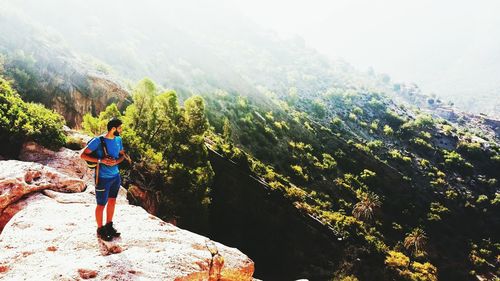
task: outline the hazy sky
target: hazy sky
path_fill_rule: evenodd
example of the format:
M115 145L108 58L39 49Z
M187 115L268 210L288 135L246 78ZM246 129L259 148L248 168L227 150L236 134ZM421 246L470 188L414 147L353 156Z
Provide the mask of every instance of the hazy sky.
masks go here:
M208 24L213 21L219 24L233 24L236 29L241 23L253 25L248 20L239 21L246 18L266 29L273 30L286 37L301 36L307 45L334 59L343 59L362 71L371 66L376 72L389 74L393 82L415 82L427 93L435 93L441 97L458 102L464 107L480 99L484 105L491 104L491 99L500 100L500 15L500 0L338 0L147 0L44 0L0 0L0 9L3 4L17 5L31 17L39 16L55 20L70 13L76 21L81 13L100 14L104 11L110 15L103 19L96 17L96 22L106 21L144 23L145 28L161 24L161 19L171 19L173 23L201 29L210 37L210 32L218 33L217 24ZM133 11L132 16L123 16L122 10ZM495 113L500 115L500 103L496 103ZM57 22L56 27L64 29L65 25ZM89 33L94 28L89 25Z
M69 7L72 2L92 7L112 7L118 11L124 6L135 7L139 10L144 9L144 17L147 9L154 9L158 14L149 20L162 16L197 18L197 12L203 11L213 15L213 18L222 17L231 21L238 20L238 13L242 13L252 21L267 29L275 30L280 34L287 36L298 35L305 39L306 44L333 58L341 58L363 71L371 66L379 73L383 72L398 80L422 82L428 86L439 85L438 75L456 76L454 80L460 80L465 75L475 78L484 74L479 69L477 74L474 68L481 68L485 65L485 72L491 72L491 64L495 64L494 69L500 71L500 61L491 62L491 54L500 53L500 0L369 0L188 0L182 1L164 0L116 0L96 1L58 1ZM39 6L43 8L45 1L21 0L9 0L10 3L25 3L25 7Z
M307 44L334 58L343 58L355 66L363 70L372 65L377 72L387 72L395 79L413 80L426 79L427 75L433 76L444 66L454 64L463 56L481 56L481 52L486 48L498 48L500 37L500 1L426 0L411 1L401 0L386 0L382 1L372 0L310 0L306 1L290 0L253 0L251 1L236 1L238 9L252 19L262 25L273 29L281 33L290 35L297 34L304 38ZM430 64L437 66L434 71L428 69Z

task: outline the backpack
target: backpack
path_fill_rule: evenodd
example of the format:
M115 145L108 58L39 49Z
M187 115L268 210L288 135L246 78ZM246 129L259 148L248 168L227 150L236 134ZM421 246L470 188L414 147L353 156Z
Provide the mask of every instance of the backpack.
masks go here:
M103 153L104 157L108 157L107 148L104 140L104 136L99 136L100 142L101 145L99 146L93 151L89 155L93 157L98 158L98 154L97 152L100 147L103 151ZM86 161L87 165L90 169L94 169L96 168L98 164L94 162ZM87 147L88 145L88 144L96 138L95 136L94 138L93 138L87 142Z

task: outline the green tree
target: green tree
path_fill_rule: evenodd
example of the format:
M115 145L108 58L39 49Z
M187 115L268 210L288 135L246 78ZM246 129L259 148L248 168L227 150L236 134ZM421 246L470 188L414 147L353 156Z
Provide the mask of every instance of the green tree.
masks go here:
M110 119L114 117L120 118L121 114L115 103L113 103L105 108L105 110L100 113L98 118L94 118L90 113L87 113L83 116L82 127L84 131L94 136L102 134L107 131L107 124Z
M157 93L156 86L152 80L145 78L138 83L134 88L132 92L133 104L127 108L128 114L131 119L130 124L135 131L142 132L147 132L148 129L147 126L150 122L151 118L155 117L155 114L151 112L154 110L154 101Z
M205 115L205 106L203 98L200 96L191 96L185 103L185 109L186 113L185 115L187 124L193 135L198 136L202 136L208 128L208 122Z
M384 126L383 130L384 134L389 136L393 135L394 132L392 128L388 125L384 125Z
M125 125L123 134L124 144L128 145L138 159L132 168L132 177L140 179L158 192L159 213L157 215L167 220L177 218L179 225L194 230L204 232L208 225L208 208L210 201L209 193L213 172L208 159L208 152L204 144L204 136L208 128L208 122L206 117L204 100L199 96L194 96L187 99L183 107L179 106L176 91L167 91L158 95L155 83L148 79L142 79L133 90L133 103L125 110L124 121Z
M208 122L206 117L204 100L199 96L193 96L186 100L184 107L179 106L176 91L167 91L158 95L155 83L148 79L143 79L133 89L133 103L129 105L122 117L115 104L109 106L95 118L85 114L83 124L85 130L93 133L98 132L106 125L110 117L121 116L124 122L122 134L124 145L134 161L129 169L130 175L126 180L134 182L144 188L154 192L159 206L157 215L166 220L176 218L179 225L195 231L204 232L208 226L208 207L211 201L209 194L213 171L208 160L208 151L204 144L204 136L208 128Z
M223 122L223 130L222 135L223 137L226 142L230 141L232 132L231 127L231 125L228 118L226 117Z
M326 115L326 106L322 100L317 99L312 102L312 111L313 113L316 117L321 119L325 117Z
M83 130L87 133L93 136L101 134L103 130L102 126L101 126L98 118L94 118L91 113L86 113L83 117L82 126Z
M7 156L16 157L22 143L29 140L32 140L49 148L56 149L65 144L66 140L63 130L64 120L62 116L38 104L28 103L24 102L16 91L12 89L9 83L0 76L0 141L3 145L0 149L0 153Z

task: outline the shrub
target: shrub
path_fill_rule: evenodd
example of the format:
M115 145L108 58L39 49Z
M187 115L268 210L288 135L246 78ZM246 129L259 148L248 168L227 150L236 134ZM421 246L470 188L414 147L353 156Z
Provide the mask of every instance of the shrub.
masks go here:
M343 122L339 117L334 117L330 122L332 125L338 128L340 128L342 126Z
M399 128L405 121L404 119L400 117L397 113L391 110L387 109L386 112L385 118L388 125L393 128Z
M473 167L470 163L465 161L460 154L455 151L450 151L444 150L443 152L444 154L445 164L448 168L455 169L461 173L466 175L470 175L472 171Z
M474 142L460 141L457 146L457 150L464 154L466 156L470 157L471 159L482 160L482 159L486 160L488 156L483 150L480 143L476 142Z
M411 276L412 281L413 280L430 281L437 281L437 269L435 266L428 262L422 263L424 264L417 262L413 262L411 266L414 272Z
M443 125L442 128L443 133L448 136L451 135L452 130L453 132L453 127L449 125Z
M360 175L361 178L365 180L368 179L370 179L376 177L376 173L367 169L364 169Z
M66 140L65 147L66 147L73 150L80 150L84 147L83 142L84 141L80 138L72 137L68 137Z
M307 181L309 180L309 176L305 172L301 166L297 165L290 165L291 169L293 170L296 175L305 181Z
M421 281L437 281L437 268L428 262L423 263L415 262L410 263L410 259L402 253L394 251L389 251L387 257L386 255L385 263L389 268L397 272L402 280Z
M488 197L487 196L482 194L483 195L479 195L477 200L476 201L477 204L484 203L482 202L486 202L488 201Z
M357 120L357 116L353 113L349 113L349 119L352 121L356 121Z
M433 148L430 144L423 139L418 137L411 140L409 141L412 143L420 149L425 151L432 150Z
M393 135L394 131L393 130L389 125L385 125L383 129L384 134L388 136L389 136Z
M342 281L359 281L359 279L353 275L348 275L350 276L346 276L339 280Z
M63 131L64 120L62 116L50 110L39 104L27 103L23 101L17 92L13 90L7 81L0 77L0 141L9 145L3 145L0 152L5 155L16 157L21 144L26 141L31 140L52 149L56 149L62 146L66 143L66 138Z
M312 102L312 111L313 113L316 117L321 119L325 117L326 113L326 105L322 101L317 99Z
M445 194L446 198L450 200L454 200L458 197L458 193L456 191L449 189L451 190L446 190Z
M425 159L421 159L419 162L420 166L422 166L424 168L428 168L430 167L430 163L429 161Z
M353 113L357 115L361 115L363 114L363 110L359 107L355 107L353 110Z
M367 145L370 149L374 150L372 149L377 149L381 147L382 147L383 144L382 141L378 140L373 140L375 141L371 141L367 143Z
M399 160L405 162L411 162L411 158L406 156L403 156L400 151L396 149L393 149L388 152L390 157L394 159Z
M445 214L450 213L450 210L438 202L432 202L430 206L430 212L428 215L428 220L433 221L438 221L442 220L441 215Z
M389 251L387 257L386 255L385 264L388 266L392 268L402 269L408 267L410 263L410 259L407 256L400 252L394 251Z
M421 114L417 116L414 122L417 127L420 128L431 128L435 123L433 119L430 115L426 114Z

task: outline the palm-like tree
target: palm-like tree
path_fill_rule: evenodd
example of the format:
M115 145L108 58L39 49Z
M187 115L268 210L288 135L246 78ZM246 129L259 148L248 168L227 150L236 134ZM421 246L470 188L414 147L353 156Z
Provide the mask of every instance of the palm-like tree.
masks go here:
M353 216L364 221L368 221L372 220L374 214L377 209L381 207L381 202L378 195L374 194L376 193L365 193L362 198L360 202L356 203L352 212Z
M427 237L425 231L420 228L416 228L412 230L412 232L408 234L404 241L404 247L414 253L414 255L417 255L424 252L424 248L427 241Z

